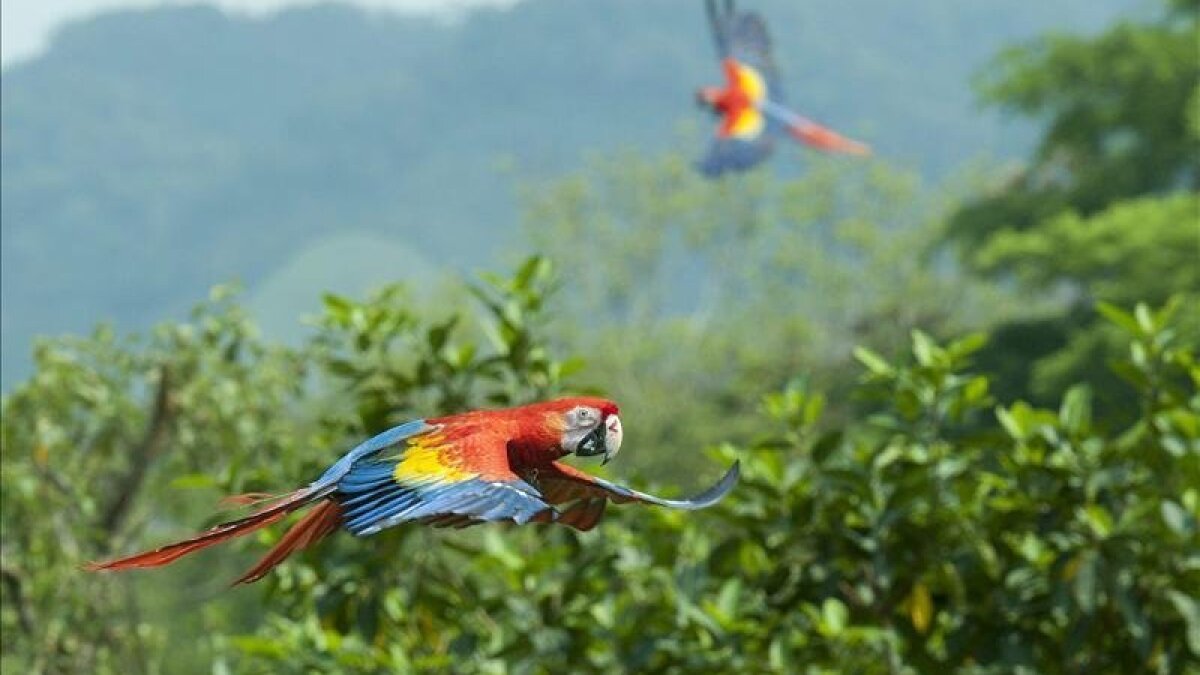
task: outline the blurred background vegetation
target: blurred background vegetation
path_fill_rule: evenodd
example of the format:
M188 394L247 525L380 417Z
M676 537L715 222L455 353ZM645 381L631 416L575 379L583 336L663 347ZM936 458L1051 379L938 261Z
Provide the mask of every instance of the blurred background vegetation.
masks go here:
M0 581L3 672L188 673L432 672L1195 673L1200 659L1200 3L938 3L755 3L771 22L794 101L875 145L879 159L861 165L784 151L768 169L712 184L690 170L708 120L685 122L689 87L716 77L697 4L531 0L441 26L329 4L249 21L201 7L114 13L66 27L44 55L3 71L3 383ZM641 486L691 491L740 458L744 480L720 506L694 513L618 507L596 531L488 526L457 533L402 527L366 540L335 536L251 588L224 588L279 531L147 573L91 577L79 563L163 541L218 521L220 496L303 483L363 436L411 418L564 393L601 392L621 402L629 447L609 473ZM220 284L184 318L202 289L237 273L250 290Z

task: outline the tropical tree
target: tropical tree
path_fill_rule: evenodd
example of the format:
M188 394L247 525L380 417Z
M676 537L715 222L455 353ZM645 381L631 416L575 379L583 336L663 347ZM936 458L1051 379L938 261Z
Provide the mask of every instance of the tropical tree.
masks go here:
M983 360L999 373L998 389L1006 398L1026 391L1042 402L1054 398L1076 379L1091 382L1105 412L1122 412L1112 395L1115 382L1087 367L1097 359L1113 356L1119 345L1092 309L1096 300L1124 303L1140 300L1161 304L1174 293L1188 294L1180 329L1200 340L1200 264L1200 122L1200 4L1192 0L1169 0L1145 21L1122 20L1098 36L1051 35L1005 50L981 74L979 86L984 103L1045 123L1042 139L1029 163L962 208L949 222L947 236L969 268L995 279L1016 279L1029 296L1058 298L1060 310L1012 322L1000 330Z

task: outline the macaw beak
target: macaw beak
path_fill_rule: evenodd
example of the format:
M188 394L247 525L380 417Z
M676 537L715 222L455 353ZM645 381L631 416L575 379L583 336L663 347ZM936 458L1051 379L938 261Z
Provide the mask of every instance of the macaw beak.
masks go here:
M601 465L605 464L619 453L621 447L623 436L623 432L620 420L618 416L614 414L608 416L601 426L605 431L605 455Z
M585 457L603 455L602 465L606 463L617 455L620 449L623 435L620 419L615 415L610 415L599 425L579 442L575 450L575 455Z

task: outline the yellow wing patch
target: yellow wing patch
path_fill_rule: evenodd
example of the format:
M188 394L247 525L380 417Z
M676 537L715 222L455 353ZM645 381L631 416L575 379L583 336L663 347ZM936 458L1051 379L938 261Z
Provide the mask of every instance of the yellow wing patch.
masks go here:
M740 63L735 62L734 67L736 74L738 87L744 92L746 96L751 102L756 103L761 102L767 95L767 87L764 79L758 71L750 67Z
M402 458L395 467L393 475L397 482L407 484L428 482L432 480L452 483L474 478L477 474L463 469L447 450L451 447L444 443L444 437L438 434L430 434L417 437L411 440Z
M746 108L736 116L729 128L729 135L735 137L748 137L753 138L758 136L762 131L765 124L764 116L757 110L752 108Z

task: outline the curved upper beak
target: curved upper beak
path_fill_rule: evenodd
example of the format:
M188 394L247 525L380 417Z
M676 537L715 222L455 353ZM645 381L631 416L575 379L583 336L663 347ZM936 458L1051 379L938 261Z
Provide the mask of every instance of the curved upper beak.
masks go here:
M623 432L620 420L616 414L608 416L602 426L605 431L605 450L602 465L605 464L619 453L621 447L623 436Z

